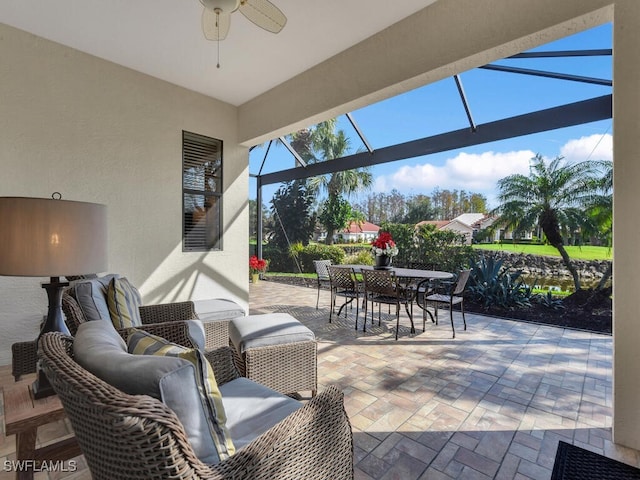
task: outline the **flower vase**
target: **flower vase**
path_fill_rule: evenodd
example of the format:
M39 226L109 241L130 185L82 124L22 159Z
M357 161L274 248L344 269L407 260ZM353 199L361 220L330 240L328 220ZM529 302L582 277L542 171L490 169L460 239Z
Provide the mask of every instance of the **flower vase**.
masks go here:
M375 258L375 262L374 269L379 270L383 270L390 269L391 267L391 259L392 257L382 254L384 255L376 255Z
M259 281L259 273L252 273L251 275L252 283L257 284Z

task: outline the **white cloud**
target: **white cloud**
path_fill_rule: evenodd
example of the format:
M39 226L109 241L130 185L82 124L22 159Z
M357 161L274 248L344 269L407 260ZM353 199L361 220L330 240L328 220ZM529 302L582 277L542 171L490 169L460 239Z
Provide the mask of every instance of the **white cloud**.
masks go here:
M516 173L528 175L530 161L536 154L530 150L496 152L490 151L478 154L460 153L456 156L445 160L444 165L435 165L427 163L401 167L393 173L375 177L374 191L388 192L394 189L404 193L429 194L436 188L454 190L465 190L469 192L485 194L491 205L495 199L497 180ZM612 134L595 134L567 141L560 149L559 154L568 162L578 162L588 160L613 160Z
M392 174L376 177L374 190L386 192L396 189L402 192L409 192L429 194L436 188L453 190L454 189L489 195L495 188L498 180L511 174L517 173L528 174L530 159L536 154L529 150L508 152L486 152L479 154L470 154L462 152L455 157L446 160L442 166L437 166L427 163L411 166L403 166Z
M613 160L613 139L611 134L595 134L568 141L560 150L560 155L564 157L568 162L581 162L587 160Z

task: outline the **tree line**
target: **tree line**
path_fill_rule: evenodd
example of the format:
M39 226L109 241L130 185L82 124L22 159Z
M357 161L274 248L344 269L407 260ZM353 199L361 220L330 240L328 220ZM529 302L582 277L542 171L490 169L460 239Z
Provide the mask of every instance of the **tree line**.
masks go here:
M435 189L431 195L420 194L405 195L395 189L388 193L370 193L360 200L350 201L332 200L337 203L332 205L329 201L319 202L312 195L308 195L308 188L305 181L292 181L282 186L274 195L270 202L271 208L263 208L264 233L278 244L285 240L284 233L296 242L309 243L303 238L311 230L312 235L335 217L358 221L367 221L379 225L384 223L413 224L427 220L450 220L464 213L488 213L487 202L485 195L459 190ZM250 200L250 234L255 239L257 207L255 200ZM283 229L280 224L282 212L298 212L293 219L286 214L288 225ZM333 215L334 210L345 209L345 214ZM338 230L347 226L337 225ZM309 215L300 215L305 211Z
M424 220L450 220L464 213L487 213L487 200L484 195L463 190L452 190L435 188L430 195L421 194L405 195L394 189L389 193L369 193L363 200L354 202L354 208L363 213L369 222L380 225L385 222L414 224Z

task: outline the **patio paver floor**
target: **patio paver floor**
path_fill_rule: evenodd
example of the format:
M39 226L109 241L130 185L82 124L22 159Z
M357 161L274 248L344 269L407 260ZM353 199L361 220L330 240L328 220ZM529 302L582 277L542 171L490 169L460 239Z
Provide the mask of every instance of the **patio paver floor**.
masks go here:
M314 331L319 342L318 353L320 389L329 383L339 385L345 393L345 406L354 430L356 479L549 479L559 439L636 466L640 466L640 456L637 451L611 443L611 378L612 340L609 336L466 313L468 330L463 332L460 312L454 313L457 339L452 339L447 311L442 313L438 327L429 321L423 334L421 311L415 313L417 334L411 335L407 315L402 313L399 340L395 341L395 316L385 315L380 327L368 317L367 332L362 332L362 312L355 332L355 309L347 309L348 314L328 323L329 292L321 292L320 309L315 309L316 290L264 281L250 287L251 313L289 312Z
M428 323L423 334L421 313L417 312L417 334L409 334L409 319L402 313L399 340L394 341L395 317L384 315L381 326L369 319L366 333L362 333L362 313L356 333L354 326L355 309L347 309L348 315L328 323L329 292L321 291L320 308L315 310L316 290L264 281L250 287L250 313L289 312L314 331L318 340L319 389L331 383L340 386L345 394L345 407L353 426L356 479L550 479L558 441L563 440L636 466L640 466L640 452L612 444L611 439L611 380L612 342L609 336L467 314L468 331L463 331L460 313L455 314L457 330L456 339L452 339L446 311L439 326ZM72 474L36 474L36 479L90 479L90 475L81 459L80 470ZM39 442L47 442L67 432L67 424L62 423L45 428L39 435ZM1 435L0 440L0 460L15 459L14 438ZM13 381L8 367L0 367L0 384L4 385ZM13 478L13 474L0 470L0 479Z

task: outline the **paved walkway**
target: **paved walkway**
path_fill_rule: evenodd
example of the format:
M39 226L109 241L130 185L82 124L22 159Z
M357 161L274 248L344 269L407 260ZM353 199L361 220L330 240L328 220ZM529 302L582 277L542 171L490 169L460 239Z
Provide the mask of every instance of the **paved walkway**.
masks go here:
M602 335L467 314L468 331L463 331L461 315L456 312L457 338L452 340L447 311L439 326L428 323L423 334L420 313L417 334L410 335L407 314L402 314L399 340L395 341L395 317L386 315L381 325L368 323L367 333L355 329L355 309L348 311L348 317L328 322L329 292L321 291L320 309L316 310L316 290L264 281L250 287L251 313L289 312L314 331L319 341L319 378L322 386L337 383L345 392L345 405L354 430L357 479L550 479L558 441L562 440L637 466L640 462L638 452L611 443L611 337Z
M356 479L549 479L558 442L563 440L636 466L640 465L639 452L611 444L611 337L607 336L467 314L468 331L463 331L461 319L456 312L457 336L452 340L448 320L437 326L428 322L423 334L420 314L417 334L410 334L408 317L402 314L399 340L395 342L395 318L384 315L382 325L368 323L367 332L354 329L355 309L328 324L329 291L321 291L320 308L316 311L316 290L264 281L250 287L250 313L289 312L313 330L319 341L319 369L320 389L329 384L338 384L345 392L345 403L354 431ZM36 479L91 479L81 456L77 473L37 474ZM40 430L38 440L45 443L68 433L68 423L60 422ZM15 438L2 435L0 439L0 461L15 459ZM9 367L0 367L0 386L12 382ZM15 476L0 469L0 480Z

